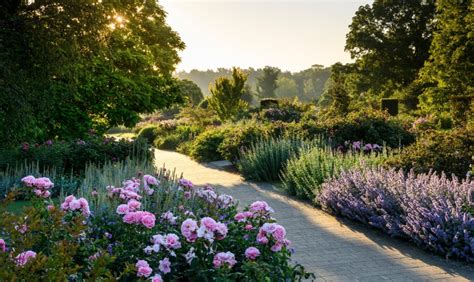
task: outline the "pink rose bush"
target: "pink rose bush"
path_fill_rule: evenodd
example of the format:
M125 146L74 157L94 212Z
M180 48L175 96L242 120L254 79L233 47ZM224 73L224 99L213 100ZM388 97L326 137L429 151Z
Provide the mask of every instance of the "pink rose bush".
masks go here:
M49 178L45 177L35 178L34 176L30 175L21 179L21 182L26 185L25 186L34 188L33 193L38 197L42 198L46 198L50 197L51 193L49 190L50 189L54 187L54 184Z
M88 201L84 198L82 198L76 199L73 195L69 195L71 196L66 197L64 202L61 205L61 209L64 211L76 211L80 212L85 216L87 217L91 214Z
M61 259L55 264L68 263L81 279L106 279L119 276L121 280L173 281L191 277L196 280L245 280L250 276L256 280L287 280L309 277L302 266L291 262L291 255L285 229L271 217L273 210L266 202L256 201L239 213L236 202L230 195L220 194L210 186L197 187L189 180L143 174L120 183L121 187L110 186L93 188L96 193L85 192L77 196L69 195L62 200L59 208L38 198L38 214L45 219L43 224L33 224L25 219L14 221L17 226L27 226L25 233L17 232L15 236L37 236L46 231L54 231L47 226L48 222L58 222L58 233L50 238L64 238L63 246L74 246L63 255L71 255L70 259ZM35 264L55 258L51 247L41 247L37 244L31 249L8 245L10 238L0 239L0 262L7 263L12 270L20 268L27 270L36 256L35 250L41 253ZM34 187L37 178L25 177L23 181L27 187ZM37 187L53 187L45 180ZM46 279L49 269L45 268L41 277ZM68 280L66 275L59 280ZM26 251L17 252L13 249Z

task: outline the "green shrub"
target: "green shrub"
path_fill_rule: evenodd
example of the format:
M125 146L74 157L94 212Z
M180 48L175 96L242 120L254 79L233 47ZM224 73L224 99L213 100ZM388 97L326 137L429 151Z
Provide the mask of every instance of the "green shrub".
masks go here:
M180 143L181 139L180 140L180 135L176 133L171 133L173 134L168 134L157 138L155 139L154 146L159 149L168 150L175 150Z
M83 173L85 166L89 163L103 164L107 161L116 162L127 158L144 159L149 160L154 157L145 140L141 139L130 141L124 139L118 140L111 138L106 138L93 136L86 140L67 141L53 141L49 140L43 144L36 144L32 145L25 143L15 148L0 149L0 171L4 170L8 167L14 167L20 164L38 164L40 172L47 169L54 168L61 174L73 172L79 175Z
M218 149L227 134L227 130L223 128L213 128L208 130L197 136L192 145L190 149L190 156L194 159L200 162L206 162L220 160L224 157L219 153Z
M311 120L304 120L298 124L302 133L310 137L312 136L323 135L331 139L332 143L337 146L342 144L346 141L362 141L365 143L384 145L394 148L410 144L415 140L414 135L407 130L394 118L390 118L386 113L372 110L351 113L344 117L335 117L331 118L323 117L315 121Z
M474 154L474 131L471 129L461 129L442 131L429 131L419 137L416 143L404 148L396 155L387 160L386 165L404 169L406 171L412 169L418 173L425 173L432 169L437 172L443 171L450 177L452 173L459 177L464 178L469 170L469 166L472 160L471 159Z
M0 199L2 198L10 192L14 191L23 186L21 179L29 174L38 177L44 175L48 175L51 180L55 185L50 191L53 197L59 195L60 191L71 194L76 192L80 184L80 178L76 177L73 172L66 174L62 174L63 169L57 169L53 167L41 170L38 163L25 163L21 164L18 164L14 166L8 167L4 170L0 172ZM16 199L23 199L22 195L17 195Z
M255 122L238 122L240 123L232 124L227 126L227 133L223 141L218 148L218 152L222 155L224 159L235 162L238 160L241 151L249 148L251 144L256 142L259 140L268 138L272 134L271 129L267 126L263 124Z
M171 150L176 150L178 146L182 143L192 140L203 131L202 127L195 125L179 125L171 132L158 137L155 139L154 146L160 149Z
M148 143L149 144L153 144L153 143L156 138L162 131L159 125L149 125L144 127L143 127L138 134L137 137L138 138L146 140Z
M303 198L315 201L320 192L322 183L334 177L337 177L342 170L358 167L364 164L374 165L382 163L386 156L386 152L366 154L362 152L350 152L344 153L333 150L330 146L326 145L318 146L306 147L301 150L300 154L292 157L287 164L286 169L282 174L282 178L283 186L287 193Z
M306 142L304 141L295 139L279 138L277 139L271 138L266 140L261 140L253 144L247 149L241 152L240 159L238 163L238 168L245 178L260 181L275 181L279 179L281 173L284 169L288 160L292 157L298 154L299 149Z

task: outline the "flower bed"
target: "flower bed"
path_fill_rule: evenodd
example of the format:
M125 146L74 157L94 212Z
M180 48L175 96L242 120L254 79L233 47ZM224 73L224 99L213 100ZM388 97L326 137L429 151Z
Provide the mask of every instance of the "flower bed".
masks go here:
M448 257L454 257L468 261L474 261L474 215L469 211L472 204L469 200L470 191L474 191L474 181L470 180L459 181L455 176L451 181L443 174L439 176L431 173L416 175L411 171L407 176L401 171L378 168L380 169L365 169L342 172L338 178L323 184L322 191L319 200L324 209L338 215L346 217L380 229L392 236L407 238L423 248Z
M284 227L278 224L271 216L273 210L264 202L255 202L239 213L236 202L231 196L217 193L210 187L197 188L189 181L183 179L177 180L169 173L160 172L157 176L146 175L124 181L121 187L98 188L80 196L69 195L62 200L60 205L54 205L48 196L53 184L45 178L24 177L25 189L34 195L33 206L17 217L1 209L0 236L0 280L62 280L103 279L168 281L166 280L240 280L250 278L261 281L296 280L310 276L301 265L291 263L291 251Z

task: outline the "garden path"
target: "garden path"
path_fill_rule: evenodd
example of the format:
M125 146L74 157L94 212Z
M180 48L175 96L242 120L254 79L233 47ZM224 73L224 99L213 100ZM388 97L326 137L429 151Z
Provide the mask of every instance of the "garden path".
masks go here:
M266 183L254 183L243 180L239 175L221 170L209 165L196 163L187 156L174 152L156 150L156 162L159 167L165 164L166 168L173 169L183 173L183 177L198 185L209 184L217 188L219 192L231 195L239 200L242 205L246 205L256 200L264 200L275 209L275 218L287 229L288 237L296 251L294 259L316 275L316 281L380 281L385 280L408 281L430 281L434 280L457 281L474 281L474 266L467 265L461 262L449 261L419 249L409 243L389 237L377 231L355 223L338 219L319 210L306 203L293 199L278 192L273 185Z

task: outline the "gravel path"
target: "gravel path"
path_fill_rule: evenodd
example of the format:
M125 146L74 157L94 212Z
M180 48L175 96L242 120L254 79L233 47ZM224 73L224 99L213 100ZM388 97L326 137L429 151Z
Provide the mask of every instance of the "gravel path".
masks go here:
M454 261L448 261L441 257L433 255L417 248L412 244L395 239L370 228L331 216L307 204L290 198L278 192L270 183L253 183L245 181L237 174L226 172L215 168L211 165L198 164L186 156L175 152L156 150L156 162L158 166L164 166L170 169L174 168L186 178L198 185L210 184L218 189L222 193L229 194L238 199L242 205L246 205L256 200L263 200L276 210L275 217L287 229L288 237L296 251L294 259L316 275L316 281L381 281L385 280L408 281L428 281L437 280L460 281L474 281L474 266Z

